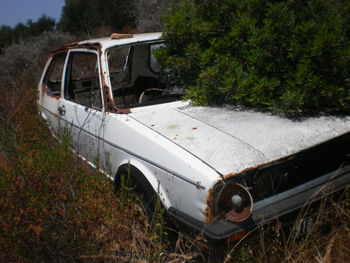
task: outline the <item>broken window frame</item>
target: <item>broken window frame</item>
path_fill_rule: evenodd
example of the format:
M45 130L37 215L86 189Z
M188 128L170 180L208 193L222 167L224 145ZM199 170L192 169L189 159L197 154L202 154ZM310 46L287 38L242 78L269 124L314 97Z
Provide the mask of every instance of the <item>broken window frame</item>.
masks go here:
M62 81L65 70L65 66L68 53L67 51L63 51L65 52L60 52L54 55L53 56L51 60L45 75L44 77L43 84L45 85L47 92L48 95L55 96L61 96L62 88ZM59 75L57 75L57 80L53 81L49 78L53 75L56 65L61 66L61 67ZM57 86L57 90L53 90L53 89L49 87L52 85ZM58 57L60 57L63 56L62 60L58 62Z
M162 69L160 68L159 72L155 71L151 66L151 46L158 46L165 44L164 40L160 40L152 41L136 42L131 44L117 45L109 47L104 51L105 58L105 64L107 72L107 76L108 82L110 86L113 98L116 107L128 109L171 102L179 99L178 97L184 95L178 91L179 89L175 87L176 92L174 93L171 92L172 89L167 89L164 84L162 89L160 86L162 83L165 84L162 80ZM126 46L130 47L129 52L125 66L125 70L129 70L132 72L129 72L131 78L133 73L132 71L134 66L133 63L135 52L135 46L141 46L143 45L147 46L147 50L145 54L147 56L146 61L146 66L150 72L157 76L157 78L149 76L145 76L144 82L151 78L157 79L158 84L153 87L149 88L145 88L149 95L150 99L145 102L140 102L142 96L140 96L138 101L134 103L129 103L125 102L121 103L116 100L116 97L123 97L123 95L117 96L113 93L117 93L118 88L114 86L111 80L111 76L108 58L110 49L118 48L122 48ZM121 85L121 94L123 94L124 87ZM164 91L169 92L169 93L164 95ZM135 81L134 85L138 81ZM131 80L129 80L130 85ZM151 84L148 85L152 86Z
M71 101L80 105L100 111L104 110L103 100L101 76L100 67L100 57L98 52L94 50L86 49L75 49L69 51L66 60L66 66L64 72L65 72L64 81L64 98L69 101ZM82 103L75 98L71 98L68 92L70 79L70 75L72 71L73 56L77 54L84 54L95 55L96 58L95 73L92 78L99 78L96 82L92 79L91 83L98 83L98 88L94 89L95 98L96 100L96 96L99 100L97 105L92 101L93 94L91 94L92 90L92 85L89 90L90 94L89 96L90 98L88 103Z

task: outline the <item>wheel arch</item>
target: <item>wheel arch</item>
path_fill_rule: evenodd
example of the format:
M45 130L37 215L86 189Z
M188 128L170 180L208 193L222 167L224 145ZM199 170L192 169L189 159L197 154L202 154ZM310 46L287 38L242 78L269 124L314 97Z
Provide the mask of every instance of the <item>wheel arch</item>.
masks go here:
M170 207L170 201L161 183L154 174L157 174L156 168L151 168L140 162L134 161L129 160L122 163L118 168L114 178L114 181L117 187L118 187L120 183L120 179L123 174L127 175L130 168L130 175L132 179L136 181L136 182L140 187L142 191L143 191L147 198L151 198L155 195L160 199L166 209Z

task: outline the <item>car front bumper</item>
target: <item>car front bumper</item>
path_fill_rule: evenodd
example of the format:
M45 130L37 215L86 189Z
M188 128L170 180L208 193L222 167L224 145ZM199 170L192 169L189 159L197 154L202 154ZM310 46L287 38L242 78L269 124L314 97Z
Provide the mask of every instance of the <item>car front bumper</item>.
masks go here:
M206 224L172 207L168 211L169 215L175 219L179 223L188 227L193 230L198 234L203 234L205 238L212 242L219 241L224 241L228 238L238 233L251 231L262 225L268 224L274 220L283 216L294 213L302 208L310 205L321 199L345 188L350 184L350 164L335 171L326 174L313 180L278 194L272 196L254 203L254 208L251 217L243 222L237 223L226 220L214 222L210 224Z

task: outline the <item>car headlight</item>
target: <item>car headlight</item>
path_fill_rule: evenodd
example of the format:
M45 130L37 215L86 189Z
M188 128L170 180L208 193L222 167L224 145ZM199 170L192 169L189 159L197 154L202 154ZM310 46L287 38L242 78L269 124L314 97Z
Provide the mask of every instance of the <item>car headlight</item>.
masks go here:
M235 222L241 222L249 218L251 214L253 207L253 199L247 188L240 184L235 182L231 182L224 185L220 192L219 192L217 201L216 206L217 213L225 216L229 220Z

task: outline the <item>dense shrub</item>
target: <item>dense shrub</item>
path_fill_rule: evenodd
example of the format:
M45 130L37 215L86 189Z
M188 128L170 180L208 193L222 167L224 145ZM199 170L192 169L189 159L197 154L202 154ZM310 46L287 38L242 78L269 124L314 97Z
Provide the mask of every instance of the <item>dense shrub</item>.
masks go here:
M137 31L142 32L154 32L161 31L161 25L160 20L161 16L167 12L168 8L176 6L179 4L180 0L135 0L135 4L134 11L136 21L136 27Z
M92 34L101 27L111 27L117 30L121 30L123 27L133 25L135 19L132 14L134 7L134 0L107 0L103 1L91 0L66 0L62 13L61 18L58 24L58 28L63 31L75 34Z
M163 38L167 40L167 50L162 52L160 56L165 64L172 69L172 75L183 80L189 87L187 93L197 104L237 104L259 108L269 108L282 113L292 113L321 111L332 112L350 112L350 1L315 0L307 1L286 0L282 1L240 0L185 0L181 8L174 10L163 19L165 29Z
M41 34L46 31L50 31L54 30L56 23L54 19L46 16L47 15L43 15L35 22L31 21L33 20L28 20L26 24L18 23L14 28L7 26L0 26L0 54L2 53L2 49L7 47L13 44L18 43L24 40L29 37L37 36Z
M4 53L0 57L0 124L6 125L15 114L21 99L19 95L22 89L27 89L29 85L36 86L41 76L42 71L50 50L57 48L73 40L73 38L69 35L57 32L45 32L39 36L28 38L26 42L21 42L10 46L4 49Z
M11 78L17 80L20 75L25 72L29 73L38 79L42 71L45 62L50 51L61 46L73 41L73 37L69 35L59 32L44 32L39 36L29 38L24 41L10 46L3 50L3 54L0 57L0 79L2 83L0 89L5 86L4 83L4 78Z

